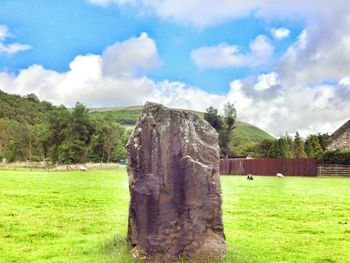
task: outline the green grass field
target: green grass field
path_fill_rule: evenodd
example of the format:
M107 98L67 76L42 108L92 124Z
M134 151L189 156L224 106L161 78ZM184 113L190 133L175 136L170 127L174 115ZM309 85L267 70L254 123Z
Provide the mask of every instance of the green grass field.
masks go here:
M125 244L128 209L128 185L126 172L123 167L118 170L99 170L83 172L0 171L0 262L131 262ZM243 177L222 177L225 230L229 247L229 251L225 262L350 262L350 178L295 178L255 177L255 181L248 181Z

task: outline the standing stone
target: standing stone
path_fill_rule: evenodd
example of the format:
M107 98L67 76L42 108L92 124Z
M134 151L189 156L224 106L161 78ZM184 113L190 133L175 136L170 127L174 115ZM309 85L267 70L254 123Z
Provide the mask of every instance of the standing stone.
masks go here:
M222 203L219 173L219 156L218 135L211 125L201 118L191 113L169 109L161 105L147 102L127 145L128 171L131 200L129 209L128 240L134 258L155 261L172 261L182 258L189 260L206 260L219 259L225 256L227 248L223 228L221 207Z

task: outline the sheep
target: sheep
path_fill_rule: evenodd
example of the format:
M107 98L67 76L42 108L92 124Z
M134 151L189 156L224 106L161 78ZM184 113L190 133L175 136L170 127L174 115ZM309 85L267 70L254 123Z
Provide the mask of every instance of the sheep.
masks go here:
M80 171L87 171L87 167L82 165L80 165L79 169L80 167Z
M247 180L254 180L253 176L250 174L247 175Z
M277 172L276 177L280 178L284 178L284 175L282 173L278 173Z

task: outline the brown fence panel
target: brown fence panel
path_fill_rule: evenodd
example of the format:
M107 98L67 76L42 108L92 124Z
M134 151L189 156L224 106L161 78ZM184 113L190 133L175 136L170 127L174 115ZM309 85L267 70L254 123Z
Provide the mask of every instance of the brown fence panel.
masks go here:
M317 176L317 171L316 160L303 158L304 159L224 159L220 160L220 173L223 175L245 175L249 174L256 175L276 175L276 173L281 173L287 176Z

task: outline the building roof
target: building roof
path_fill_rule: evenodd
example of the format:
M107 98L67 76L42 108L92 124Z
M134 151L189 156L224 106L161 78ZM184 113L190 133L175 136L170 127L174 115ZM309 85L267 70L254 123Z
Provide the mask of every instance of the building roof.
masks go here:
M336 139L341 135L347 130L350 129L350 120L349 120L344 124L332 134L331 133L330 140L330 141L334 141Z

